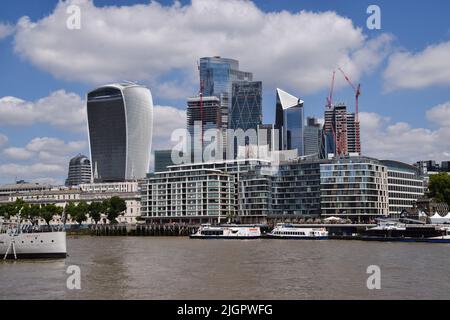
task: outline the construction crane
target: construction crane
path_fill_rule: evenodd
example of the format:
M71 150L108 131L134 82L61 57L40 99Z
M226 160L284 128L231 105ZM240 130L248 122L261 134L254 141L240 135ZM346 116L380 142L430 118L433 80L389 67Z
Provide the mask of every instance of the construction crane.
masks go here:
M360 136L359 111L359 97L361 94L361 86L359 83L356 87L350 79L342 69L343 68L338 68L343 75L345 79L352 88L355 94L355 111L356 141L356 150L359 154L361 150L360 143Z
M355 93L355 112L356 122L359 122L359 97L361 93L361 86L359 83L358 86L356 86L352 83L350 79L346 74L340 67L339 69L340 71L343 75L345 79L349 84L351 86Z

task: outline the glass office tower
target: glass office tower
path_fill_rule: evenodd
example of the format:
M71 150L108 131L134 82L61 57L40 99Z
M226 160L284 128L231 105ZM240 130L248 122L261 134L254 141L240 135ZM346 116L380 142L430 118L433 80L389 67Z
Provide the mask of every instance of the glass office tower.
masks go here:
M262 123L262 81L239 81L232 84L232 100L230 116L230 129L241 129L245 131L249 129L257 130L258 126Z
M282 150L297 150L299 156L304 156L304 110L303 106L304 102L298 98L280 89L277 89L276 119L275 124L275 128L279 130L280 148Z
M96 181L110 182L144 178L149 169L151 143L153 123L153 105L151 92L148 88L132 83L123 83L102 86L87 94L87 111L91 158L94 177Z
M235 81L252 81L253 77L252 73L241 71L239 71L239 61L232 59L217 57L204 57L200 59L200 79L203 85L203 96L213 96L220 97L220 94L227 93L229 98L232 96L232 83ZM228 106L230 110L231 105L231 101L229 101Z

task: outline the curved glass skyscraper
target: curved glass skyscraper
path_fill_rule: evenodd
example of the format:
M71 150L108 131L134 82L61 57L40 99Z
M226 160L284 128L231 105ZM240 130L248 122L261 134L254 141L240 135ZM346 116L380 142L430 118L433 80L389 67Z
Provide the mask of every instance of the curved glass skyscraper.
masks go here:
M108 182L144 178L149 168L153 121L153 105L151 92L148 88L132 83L122 83L102 86L87 94L87 109L92 171L95 180Z

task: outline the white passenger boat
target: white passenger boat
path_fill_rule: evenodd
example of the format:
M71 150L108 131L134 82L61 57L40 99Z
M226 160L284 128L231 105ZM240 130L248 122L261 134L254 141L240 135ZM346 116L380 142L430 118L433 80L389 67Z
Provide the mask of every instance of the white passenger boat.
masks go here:
M223 225L213 226L209 224L203 224L197 231L197 232L189 236L192 239L256 239L261 237L261 231L259 226L237 225Z
M276 225L272 232L266 234L265 238L282 239L309 240L321 240L328 239L328 231L324 228L316 228L298 227L294 225L290 224L281 223Z
M31 226L27 225L21 225L17 223L4 223L0 225L0 259L17 259L40 258L64 258L67 256L66 241L66 232L62 231L58 231L35 229Z

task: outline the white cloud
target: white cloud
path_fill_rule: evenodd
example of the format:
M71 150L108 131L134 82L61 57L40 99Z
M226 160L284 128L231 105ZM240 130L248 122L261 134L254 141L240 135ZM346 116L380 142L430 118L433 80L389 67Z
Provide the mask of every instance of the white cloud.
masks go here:
M13 25L2 23L0 21L0 40L1 40L13 34L15 29Z
M369 41L360 28L355 27L350 19L340 16L334 12L262 12L253 2L241 0L194 0L186 6L176 2L171 6L164 6L156 2L129 6L96 7L91 0L72 0L59 3L51 15L33 23L27 16L20 19L15 36L15 50L38 67L59 78L96 84L125 79L144 81L167 97L180 97L196 83L196 61L199 57L218 55L239 59L243 70L254 72L256 79L263 80L266 85L298 90L303 94L312 93L328 87L332 70L341 65L357 81L361 74L373 70L383 58L391 38L385 35ZM72 2L81 6L81 30L70 30L66 28L67 13L66 9ZM176 71L185 78L180 81L182 88L175 88L166 78Z
M390 57L387 68L384 73L385 86L387 91L399 89L418 89L433 86L450 86L450 41L435 45L429 46L422 51L417 53L405 52L397 52Z
M374 113L368 113L364 112L360 113L362 148L363 154L377 158L401 160L408 163L412 163L419 160L434 159L438 161L448 160L450 155L450 126L450 114L444 106L448 106L449 102L430 109L427 113L427 118L431 121L439 125L436 129L414 128L410 124L403 122L392 123L390 118ZM439 115L440 119L435 118Z
M9 139L8 138L6 135L0 133L0 148L1 148L6 145Z
M82 100L79 95L72 93L68 93L63 90L59 90L52 93L48 96L33 102L27 101L14 97L6 97L0 98L0 124L7 125L32 125L36 123L45 123L60 129L65 129L78 132L86 132L86 112L85 104Z
M444 103L437 106L427 111L426 115L428 120L429 120L440 126L450 127L450 101L445 103Z
M74 141L66 143L62 140L56 138L42 137L32 139L25 147L11 147L4 150L2 158L3 161L12 161L0 164L0 179L4 182L9 182L15 179L23 179L29 181L44 182L57 181L62 182L66 178L69 159L77 154L86 150L87 146L87 141Z
M186 129L186 112L173 107L167 106L155 106L154 111L154 123L152 148L152 150L166 149L170 149L173 144L170 140L172 132L177 129Z
M31 159L45 162L46 163L55 163L63 165L67 164L69 159L74 156L79 152L85 150L87 147L87 141L73 141L66 143L62 140L56 138L42 137L32 139L25 147L11 147L4 150L3 152L9 159L18 160L27 160Z
M43 179L47 180L49 176L55 176L67 174L66 170L63 166L54 164L45 164L41 163L29 164L16 164L10 163L8 164L0 164L0 175L5 182L12 181L15 179L19 180L24 179L28 181L33 181L36 179Z

